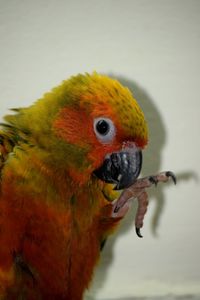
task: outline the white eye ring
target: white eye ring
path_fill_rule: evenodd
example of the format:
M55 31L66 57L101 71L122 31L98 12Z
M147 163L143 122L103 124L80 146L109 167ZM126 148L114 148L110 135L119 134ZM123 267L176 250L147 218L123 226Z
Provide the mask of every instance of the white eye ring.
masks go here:
M97 117L99 118L95 118L93 124L94 131L99 141L105 144L108 143L112 142L116 134L116 129L114 124L111 119L104 117Z

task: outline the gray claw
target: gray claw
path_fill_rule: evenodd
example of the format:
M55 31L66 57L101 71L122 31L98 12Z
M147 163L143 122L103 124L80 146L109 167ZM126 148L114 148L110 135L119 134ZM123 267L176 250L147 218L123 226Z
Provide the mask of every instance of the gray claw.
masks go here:
M176 177L173 172L169 171L167 171L166 174L167 177L171 177L174 183L175 185L177 181Z
M137 227L135 228L137 236L141 238L143 238L142 234L141 236L140 228Z

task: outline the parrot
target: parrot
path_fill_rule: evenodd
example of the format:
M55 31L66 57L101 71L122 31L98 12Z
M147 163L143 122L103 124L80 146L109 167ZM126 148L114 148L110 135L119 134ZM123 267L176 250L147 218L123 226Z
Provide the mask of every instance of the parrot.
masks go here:
M147 177L143 179L137 179L140 173L142 165L142 151L148 143L148 128L144 113L130 91L117 80L108 76L95 72L75 75L65 80L28 107L12 109L12 113L5 116L0 131L0 299L14 299L38 300L46 299L81 300L92 279L93 274L106 240L116 229L129 208L129 198L133 196L137 197L140 204L136 218L136 231L139 236L143 218L147 205L147 196L145 188L160 181L167 181L170 176L175 182L175 176L170 171Z

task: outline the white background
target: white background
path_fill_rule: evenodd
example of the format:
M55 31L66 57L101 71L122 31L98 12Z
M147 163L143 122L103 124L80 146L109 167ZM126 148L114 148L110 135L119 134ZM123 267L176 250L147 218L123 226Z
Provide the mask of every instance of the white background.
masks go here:
M133 296L200 293L200 200L199 196L200 144L199 130L200 98L199 94L200 80L200 1L190 0L101 0L81 0L77 1L57 0L34 0L0 0L0 90L1 116L8 112L8 108L29 105L44 93L70 76L82 72L91 72L95 70L118 78L133 91L144 111L150 127L150 143L144 154L143 173L147 175L162 170L172 170L177 174L178 180L177 187L170 184L151 189L151 199L143 230L144 238L140 239L136 236L133 228L134 218L134 208L129 214L117 234L108 240L88 296L96 299L123 299Z

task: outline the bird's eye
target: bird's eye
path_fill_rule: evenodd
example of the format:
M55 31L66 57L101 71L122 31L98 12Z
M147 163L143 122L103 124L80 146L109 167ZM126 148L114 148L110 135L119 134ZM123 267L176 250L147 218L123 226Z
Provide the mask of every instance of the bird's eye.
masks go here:
M116 131L115 127L113 123L109 118L104 117L101 117L94 119L94 131L98 139L103 143L107 143L111 142L114 138L116 133Z
M96 129L98 133L102 135L106 135L108 132L110 128L110 126L108 122L106 120L102 119L98 121L96 125Z

